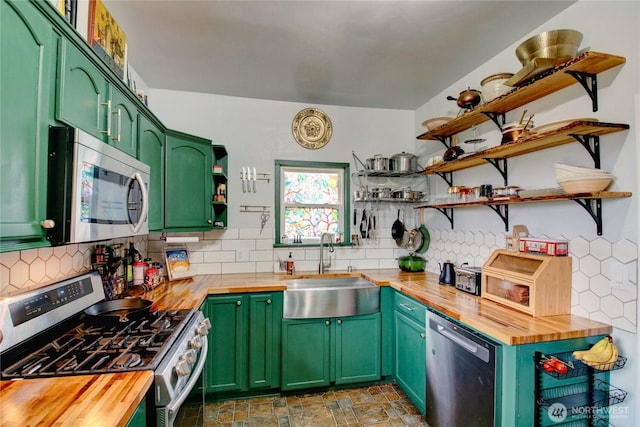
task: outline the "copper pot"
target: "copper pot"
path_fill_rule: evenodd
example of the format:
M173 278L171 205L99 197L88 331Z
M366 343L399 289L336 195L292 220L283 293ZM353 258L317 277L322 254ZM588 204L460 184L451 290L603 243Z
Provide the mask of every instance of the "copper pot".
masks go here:
M481 103L482 98L480 91L474 89L468 88L467 90L460 92L460 93L457 99L451 96L446 97L449 100L456 100L458 107L471 110Z

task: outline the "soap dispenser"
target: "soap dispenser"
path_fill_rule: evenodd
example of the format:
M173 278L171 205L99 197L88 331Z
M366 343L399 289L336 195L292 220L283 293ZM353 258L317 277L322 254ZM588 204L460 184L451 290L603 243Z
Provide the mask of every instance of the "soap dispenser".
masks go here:
M286 268L287 274L293 274L295 270L293 256L292 258L292 254L290 251L289 256L286 262Z

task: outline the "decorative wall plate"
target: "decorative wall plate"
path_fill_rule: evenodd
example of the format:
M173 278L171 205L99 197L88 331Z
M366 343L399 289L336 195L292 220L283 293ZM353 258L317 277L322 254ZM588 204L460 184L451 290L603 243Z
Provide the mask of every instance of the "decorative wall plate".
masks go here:
M298 144L307 149L319 149L326 145L329 141L332 135L332 124L330 118L321 110L314 108L307 108L298 112L293 121L292 128L293 135Z

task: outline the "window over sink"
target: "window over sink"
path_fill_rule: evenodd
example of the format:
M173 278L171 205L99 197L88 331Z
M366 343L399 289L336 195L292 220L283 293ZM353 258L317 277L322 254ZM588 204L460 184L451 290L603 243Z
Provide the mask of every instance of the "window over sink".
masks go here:
M335 244L349 244L348 220L349 204L349 163L343 163L276 160L275 165L276 198L275 203L276 245L300 245L318 244L322 233L328 232L335 235Z

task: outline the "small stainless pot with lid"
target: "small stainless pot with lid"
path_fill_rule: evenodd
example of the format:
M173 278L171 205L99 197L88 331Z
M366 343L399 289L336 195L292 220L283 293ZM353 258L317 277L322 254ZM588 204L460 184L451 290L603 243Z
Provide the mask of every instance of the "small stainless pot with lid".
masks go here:
M395 154L390 158L391 170L397 172L414 172L418 170L418 157L411 153L402 152Z
M390 170L391 162L389 158L384 156L380 154L376 154L371 158L366 159L366 165L367 169L375 171L386 171Z

